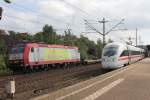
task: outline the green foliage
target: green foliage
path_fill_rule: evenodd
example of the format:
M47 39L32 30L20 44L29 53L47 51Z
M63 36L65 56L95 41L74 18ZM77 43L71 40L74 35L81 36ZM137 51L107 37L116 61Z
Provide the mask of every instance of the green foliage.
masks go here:
M6 60L4 55L0 55L0 76L5 75L9 75L13 72L12 71L11 72L7 66L6 61Z
M37 42L42 42L43 40L43 36L42 32L40 32L36 33L33 37L33 39Z
M6 49L4 40L0 38L0 54L5 54Z
M20 41L25 40L32 41L33 40L33 36L27 33L22 33L11 31L9 31L10 35L9 35L13 40Z
M75 42L79 39L77 37L70 32L70 30L64 32L65 34L65 36L63 38L63 44L68 45L75 46Z
M5 42L1 37L0 39L0 73L6 71L6 73L8 69L7 67L8 61L8 59L7 56L8 58L7 53L7 48Z
M4 56L2 55L0 55L0 70L5 70L6 68L5 59L4 61Z
M112 43L113 41L113 39L112 41L109 37L108 43Z
M56 38L56 33L53 28L52 26L46 25L43 27L42 37L43 35L43 40L45 43L54 44L55 44L57 37Z
M100 58L101 58L102 51L103 47L103 44L101 40L99 39L98 38L96 47L97 51L96 49L97 53L97 57Z
M0 76L5 75L9 75L13 72L11 71L10 71L8 67L7 62L5 62L9 60L8 59L6 60L6 57L6 56L0 54Z

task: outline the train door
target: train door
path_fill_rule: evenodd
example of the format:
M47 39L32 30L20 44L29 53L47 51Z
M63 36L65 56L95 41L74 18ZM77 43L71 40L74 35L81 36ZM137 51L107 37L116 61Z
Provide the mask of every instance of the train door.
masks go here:
M37 63L39 60L39 48L32 48L34 47L31 48L30 61L35 62Z
M132 63L131 62L131 52L129 48L130 47L127 47L128 53L128 64Z
M39 48L34 48L34 61L37 62L39 61Z

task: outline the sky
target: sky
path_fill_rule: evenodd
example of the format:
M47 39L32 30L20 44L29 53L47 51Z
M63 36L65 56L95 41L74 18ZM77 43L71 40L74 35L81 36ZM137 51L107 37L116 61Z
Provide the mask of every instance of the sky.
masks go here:
M63 30L68 29L72 29L72 33L75 35L80 36L81 34L89 38L90 40L97 41L98 38L102 39L101 35L97 33L93 33L93 32L95 32L85 25L85 21L83 20L88 20L90 24L94 27L99 31L102 32L102 24L97 22L100 21L104 18L108 21L106 24L106 32L110 30L113 26L120 22L123 18L124 19L126 20L115 29L116 30L123 29L127 29L129 30L119 31L113 31L109 33L106 37L107 40L110 39L121 42L127 41L129 37L133 38L133 42L135 43L135 38L136 28L138 29L137 34L138 32L138 44L150 44L150 38L149 40L150 34L150 9L149 4L150 6L150 1L148 0L24 0L9 0L13 2L10 4L5 3L3 0L0 0L0 6L3 7L3 16L1 21L0 22L0 28L2 29L9 30L13 30L19 32L29 32L30 34L34 34L37 32L42 31L42 27L46 24L52 25L56 30L58 34L64 34ZM87 33L87 32L91 32L91 33Z

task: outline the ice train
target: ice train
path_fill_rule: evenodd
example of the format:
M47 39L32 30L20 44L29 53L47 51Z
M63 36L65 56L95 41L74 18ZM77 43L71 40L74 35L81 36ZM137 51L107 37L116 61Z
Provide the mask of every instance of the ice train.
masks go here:
M110 43L105 46L102 53L102 68L105 69L114 69L119 68L124 66L138 61L144 58L145 50L140 48L125 44L116 42L112 42L114 43Z

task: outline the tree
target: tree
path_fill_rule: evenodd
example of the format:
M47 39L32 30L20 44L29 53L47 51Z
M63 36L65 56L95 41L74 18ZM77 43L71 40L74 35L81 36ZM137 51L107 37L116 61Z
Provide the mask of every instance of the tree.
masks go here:
M99 39L98 38L96 47L97 49L97 57L100 58L101 58L102 51L103 47L103 44L101 40Z
M108 43L112 43L113 41L113 39L112 41L109 37Z
M16 35L17 33L13 31L9 31L9 35L12 39L17 40L17 36Z
M45 43L54 44L57 38L56 36L56 32L54 31L53 27L48 25L47 23L43 28L43 40Z
M41 32L36 33L33 37L34 41L39 42L43 42L43 33Z
M10 33L9 36L15 41L24 41L22 40L32 41L33 40L33 36L28 33L23 33L11 31L8 32Z
M97 48L95 43L93 43L95 42L88 39L88 38L83 36L82 34L79 39L78 38L75 44L78 48L79 46L80 56L81 54L81 59L94 59L98 58L97 55Z
M0 70L4 70L8 68L5 66L8 66L8 60L7 51L7 47L5 41L6 40L3 40L0 36Z
M64 37L64 44L67 45L75 45L76 38L77 37L73 35L69 29L68 31L64 31L65 36Z
M6 50L6 45L4 40L0 38L0 55L4 55Z

